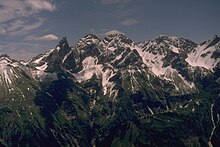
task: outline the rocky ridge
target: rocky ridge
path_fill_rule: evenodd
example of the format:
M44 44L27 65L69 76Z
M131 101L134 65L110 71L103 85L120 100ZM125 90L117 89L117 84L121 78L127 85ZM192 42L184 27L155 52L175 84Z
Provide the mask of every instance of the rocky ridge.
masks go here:
M104 38L100 38L92 34L87 35L79 40L74 46L69 46L66 38L61 39L54 49L35 57L26 63L13 60L6 56L0 57L0 86L6 91L1 93L1 116L4 120L0 128L1 132L7 132L0 134L0 144L4 146L16 145L11 140L15 140L16 144L25 145L42 146L50 143L56 146L117 146L121 145L134 146L171 146L175 145L184 146L219 146L219 140L219 105L220 63L219 53L220 42L219 35L199 44L183 38L161 35L153 40L142 42L134 42L122 33L113 32ZM12 123L17 134L3 128ZM19 86L19 82L26 86ZM14 120L9 117L14 115ZM26 121L27 116L31 118Z

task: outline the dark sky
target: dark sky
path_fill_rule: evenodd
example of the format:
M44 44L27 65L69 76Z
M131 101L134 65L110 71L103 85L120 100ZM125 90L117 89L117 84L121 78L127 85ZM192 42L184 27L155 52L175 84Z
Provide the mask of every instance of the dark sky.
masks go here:
M12 58L21 59L29 59L37 54L45 51L56 46L58 40L63 36L67 37L71 45L87 34L92 33L102 37L109 31L114 29L122 31L130 38L135 41L143 41L152 39L159 35L168 35L186 38L194 41L200 43L212 37L216 34L220 35L220 0L46 0L0 0L0 54L9 54Z

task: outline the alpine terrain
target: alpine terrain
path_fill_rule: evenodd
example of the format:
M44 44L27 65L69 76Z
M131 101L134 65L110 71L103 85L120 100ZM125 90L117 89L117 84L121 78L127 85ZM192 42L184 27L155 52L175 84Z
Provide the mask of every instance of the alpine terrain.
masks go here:
M187 39L163 35L157 37L151 41L134 42L119 31L111 31L103 39L91 34L87 35L79 40L75 45L70 46L66 38L61 39L55 48L38 55L27 62L14 60L6 55L0 56L0 146L74 146L79 147L128 146L179 146L203 146L216 147L220 146L220 36L215 36L200 44L194 42Z

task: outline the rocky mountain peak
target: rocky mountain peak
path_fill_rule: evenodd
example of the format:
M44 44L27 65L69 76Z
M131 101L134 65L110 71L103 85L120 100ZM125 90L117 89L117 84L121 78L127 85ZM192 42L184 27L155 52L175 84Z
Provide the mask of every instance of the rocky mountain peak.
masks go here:
M60 47L61 46L67 44L68 44L67 37L63 37L59 42Z
M10 57L6 54L5 55L1 55L0 58L0 63L6 62L10 62L11 61Z
M107 36L101 41L104 43L105 48L110 48L108 47L117 48L121 48L119 47L127 48L131 47L134 43L134 42L123 34L111 34Z
M11 58L6 54L2 54L4 55L0 55L0 58Z
M88 34L83 38L88 39L99 39L99 37L94 34Z
M58 50L59 53L60 51L63 52L63 54L64 54L69 51L70 46L69 45L68 41L67 41L67 37L63 37L59 42L56 48ZM62 54L62 53L61 53Z
M84 47L88 46L92 46L97 45L100 43L100 38L93 34L87 34L86 36L80 39L79 40L74 47L76 49L86 49Z
M215 36L211 38L211 39L206 42L206 46L207 44L206 48L208 48L216 45L219 44L220 40L220 36L219 35L215 35Z
M151 42L156 42L153 44L156 44L163 47L163 45L166 49L170 48L173 52L179 53L182 52L188 53L192 51L196 46L197 48L197 44L194 42L190 40L174 36L162 35L159 36Z
M12 59L6 54L2 55L0 57L0 64L2 64L3 66L3 64L7 65L11 65L20 64L17 60L13 59Z
M180 39L181 38L179 38L176 36L163 35L160 35L154 39L156 40L160 41L158 40L163 40L176 41Z
M162 35L153 40L137 43L129 39L121 32L113 31L104 38L100 38L92 34L87 35L79 40L75 46L70 47L66 37L63 37L55 48L37 56L25 64L18 64L21 62L15 62L6 55L0 56L0 146L43 146L47 145L60 146L159 146L207 146L213 144L219 140L220 114L219 107L219 76L220 56L218 43L219 35L208 41L202 46L196 44L192 41L181 38ZM208 44L213 44L207 48Z

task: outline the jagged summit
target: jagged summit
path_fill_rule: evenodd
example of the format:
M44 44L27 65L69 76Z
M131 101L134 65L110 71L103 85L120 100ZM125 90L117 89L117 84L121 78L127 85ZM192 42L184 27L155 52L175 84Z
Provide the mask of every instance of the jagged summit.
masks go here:
M189 42L193 42L195 45L196 43L188 39L187 39L180 37L175 36L163 35L159 35L159 36L154 39L154 40L161 41L168 41L174 43L176 42L177 43Z
M173 146L206 146L210 144L217 145L220 134L218 128L220 127L219 94L220 89L219 82L220 57L219 50L219 36L215 37L202 45L197 44L192 41L182 38L162 35L152 40L139 43L133 41L120 32L114 31L104 38L89 34L79 40L76 45L70 46L66 37L62 38L54 48L35 57L25 64L14 62L6 55L0 56L0 146L42 146L48 145L59 146Z
M220 40L220 35L214 35L214 36L207 40L199 44L201 46L202 46L206 44L207 45L211 43L211 45L210 46L215 44L219 42Z
M7 97L11 97L14 101L14 97L25 97L23 93L22 95L23 89L21 91L21 87L18 86L20 82L20 80L23 80L23 83L28 85L25 86L30 86L30 84L33 79L30 75L31 75L29 70L25 65L20 62L10 58L8 55L4 55L0 56L0 88L1 86L0 95L0 100L6 96ZM18 92L17 90L19 89L20 91ZM17 94L17 95L14 94L18 93Z
M97 35L93 34L88 34L83 38L88 38L86 39L90 38L99 39L99 37Z
M0 55L0 58L11 58L6 54L2 54L4 55Z
M200 44L189 53L187 58L185 59L191 66L196 67L202 67L209 70L213 71L218 65L220 61L220 56L219 52L220 46L220 39L219 35L215 35L215 36L208 40Z
M1 65L5 64L3 65L16 66L14 65L20 64L20 62L14 59L11 59L10 56L9 56L6 54L2 55L0 57L0 63Z
M162 35L157 36L156 39L165 39L176 40L180 38L176 36L173 36L161 34Z
M12 61L8 55L6 54L2 55L0 57L0 63L7 62L11 62Z
M69 44L67 40L67 37L63 37L59 42L56 48L57 48L58 52L60 50L68 50L69 46Z
M214 35L215 36L211 37L211 39L208 40L210 41L218 40L219 42L220 39L220 35Z
M59 42L59 45L68 44L67 37L63 37Z
M220 35L215 35L214 37L207 41L207 45L206 48L214 46L218 44L219 44L220 40Z

